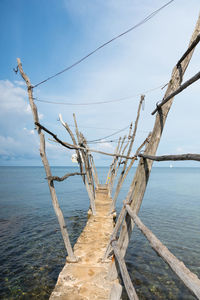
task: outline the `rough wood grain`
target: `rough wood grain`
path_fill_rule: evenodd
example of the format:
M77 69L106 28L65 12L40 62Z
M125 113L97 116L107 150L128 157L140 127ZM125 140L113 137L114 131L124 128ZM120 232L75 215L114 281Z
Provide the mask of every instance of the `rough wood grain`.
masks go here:
M116 156L115 155L114 160L111 171L110 179L109 184L110 192L111 194L112 190L114 182L115 175L118 159L120 157ZM119 137L118 143L116 151L117 156L119 153L120 155L121 149L121 137Z
M182 62L194 48L200 41L200 33L196 38L191 44L179 60L177 64L177 68L178 67L180 66Z
M61 210L58 201L54 185L52 181L48 179L48 184L52 200L53 205L60 227L65 246L69 257L69 261L76 262L77 260L73 252L69 238L69 237L65 221ZM25 80L27 86L28 92L29 101L31 108L34 121L34 123L38 123L39 121L37 110L37 108L33 100L32 86L30 81L27 75L24 73L21 62L19 58L17 58L18 67L21 75L24 80ZM40 154L46 174L47 178L52 176L51 170L49 164L46 154L45 147L45 137L40 127L36 125L37 130L40 140Z
M124 181L123 179L126 168L128 163L128 159L126 159L124 163L123 168L120 175L116 188L115 193L113 198L113 202L111 210L115 209L116 202L121 188ZM130 143L129 148L127 154L127 156L131 156L130 155L132 149L136 134L139 120L141 108L142 107L142 103L144 100L145 96L143 95L141 95L141 96L138 108L137 115L133 132Z
M153 162L154 161L149 160L145 160L141 158L138 165L134 178L132 182L127 196L131 203L131 207L136 214L139 211L146 188L149 178ZM169 110L170 110L173 101L172 97L167 103L165 103L156 115L154 126L151 138L144 153L146 155L155 155L158 146L160 141ZM122 254L125 255L126 251L134 224L130 216L126 215L125 219L123 223L122 228L119 239L119 243ZM180 84L180 75L178 70L176 66L175 66L172 72L171 80L170 81L164 98L165 98L178 88ZM182 61L181 65L183 74L184 74L186 70L192 56L194 49L193 49L186 58ZM190 44L195 40L197 36L200 32L200 15L199 17L191 39Z
M68 178L72 176L79 175L85 175L85 173L81 173L76 172L72 173L68 173L61 177L55 176L50 176L46 178L51 181L56 181L61 182Z
M94 198L94 192L91 181L90 173L89 173L87 157L85 151L85 147L81 147L80 151L81 153L81 158L83 162L86 175L86 186L90 202L91 210L92 210L92 214L95 215L96 213ZM79 145L83 142L82 139L80 132L79 132L77 123L75 114L73 114L74 122L75 124L76 134Z
M189 154L173 155L168 155L156 156L140 154L137 156L144 158L144 159L148 159L156 161L174 161L191 160L200 161L200 154L193 154L187 153Z
M170 267L183 282L194 295L199 299L200 299L200 281L196 274L192 273L184 264L183 262L178 259L169 251L167 247L163 245L161 241L144 225L140 219L133 211L128 204L127 206L126 204L126 208L129 214L135 223L150 243L151 246L156 252Z
M112 287L110 295L109 300L121 300L122 286L120 284L116 283L114 283Z
M99 184L98 174L95 166L93 157L90 153L89 155L89 158L91 167L92 173L94 180L96 188Z
M125 262L122 255L121 254L118 246L116 241L112 241L112 247L114 251L115 258L116 258L119 265L119 267L122 277L126 290L127 293L129 297L129 299L134 300L139 300L139 299L136 293L135 288L134 288L132 283L128 272L126 266Z
M195 82L200 79L200 72L199 72L196 74L191 78L184 83L176 90L166 97L165 96L161 103L157 105L156 109L152 112L152 116L153 115L166 103L172 98L183 91L185 89L189 86ZM181 73L182 75L182 70Z
M112 250L111 243L111 241L115 239L122 223L126 214L126 211L125 206L123 206L117 219L117 221L116 223L110 239L110 241L106 249L106 251L104 255L103 260L105 260L107 259L109 255ZM138 148L136 152L136 154L137 156L139 152L146 143L149 143L150 138L152 133L150 132L148 136L142 144ZM130 202L131 194L129 194L133 192L133 186L129 191L128 198L127 196L125 201L124 199L124 205L125 205ZM126 169L128 170L131 165L128 165L130 166ZM134 164L134 161L133 162Z

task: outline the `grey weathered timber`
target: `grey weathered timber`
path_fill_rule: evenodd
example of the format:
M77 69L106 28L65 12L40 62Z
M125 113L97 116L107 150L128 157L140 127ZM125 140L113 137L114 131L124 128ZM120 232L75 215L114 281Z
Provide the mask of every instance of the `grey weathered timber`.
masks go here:
M63 115L59 114L59 118L63 126L65 127L69 134L72 140L74 146L77 146L77 143L74 135L67 123L63 121L62 116ZM76 153L78 158L79 168L80 166L80 172L83 173L83 161L80 151L80 149L76 149ZM88 194L89 200L91 196L90 188L88 184L87 180L85 180L85 175L83 175L82 178L86 188ZM92 201L91 199L90 201Z
M129 148L127 154L127 156L131 156L130 155L132 149L136 134L137 130L138 123L140 115L141 107L142 107L142 103L144 100L145 96L143 95L141 95L141 96L138 108L137 115L133 132L130 143ZM128 159L126 159L124 163L124 165L119 178L115 192L113 199L113 202L111 210L115 209L116 201L118 197L120 190L124 181L123 179L126 168L127 167Z
M95 186L97 187L99 185L99 181L97 172L94 162L93 156L90 154L88 155L90 162L91 167L93 178L94 178Z
M117 260L122 277L126 290L126 291L128 295L130 300L139 300L138 296L137 295L134 287L132 283L128 272L126 266L125 262L122 255L121 254L119 248L117 244L117 241L112 241L112 249L113 247L115 257Z
M172 98L183 91L185 89L189 86L195 82L200 79L200 71L191 78L184 83L176 90L166 97L165 96L161 103L157 105L156 109L152 112L152 116L153 115L166 103Z
M116 283L114 283L112 287L110 295L109 300L121 300L122 286L120 284Z
M84 147L76 146L66 142L64 142L57 138L57 136L42 125L40 123L36 122L35 124L48 133L55 138L56 136L56 139L55 140L51 139L48 139L54 142L60 143L62 145L67 148L71 150L85 150L85 148ZM104 155L113 157L117 156L122 158L126 158L131 160L135 157L134 156L130 156L124 155L113 153L109 153L101 151L95 149L87 148L88 151L98 153Z
M85 173L81 173L76 172L72 173L68 173L61 177L57 176L50 176L46 178L51 181L56 181L61 182L68 178L72 176L79 175L85 175Z
M92 170L89 157L89 152L86 139L85 138L83 134L81 133L80 132L81 143L85 149L82 153L84 157L85 161L85 167L88 171L89 179L89 183L91 186L91 187L93 194L94 199L95 197L95 188L94 181L92 173Z
M129 143L131 136L132 127L132 123L131 122L129 129L128 139L129 139L124 148L122 152L122 156L120 156L120 162L121 164L121 160L124 153ZM108 183L108 181L110 174L112 166L112 165L111 163L108 173L106 183Z
M140 146L137 150L135 154L135 156L131 161L129 165L125 171L125 172L121 180L121 185L122 187L123 183L127 176L129 172L135 161L136 160L137 160L138 153L140 152L140 151L144 146L148 141L149 143L150 136L151 138L151 134L150 132L148 136L145 140ZM118 198L118 195L117 196Z
M108 257L112 249L111 245L111 241L115 239L122 223L124 218L126 214L126 212L125 205L128 204L131 198L131 194L133 191L134 186L129 191L128 198L127 196L125 201L124 199L124 205L121 210L116 223L110 239L110 241L106 249L106 251L104 255L103 260L106 260ZM136 152L136 156L137 156L139 152L145 144L149 142L151 135L151 131L148 136L142 144L138 148ZM132 164L130 164L126 171L126 173L131 165ZM132 162L133 164L134 162L134 158Z
M148 159L156 161L176 161L189 160L200 161L200 154L193 154L187 153L189 154L173 155L168 155L156 156L140 154L137 156L144 158L144 159Z
M85 147L82 147L81 152L81 158L84 164L86 175L86 186L88 193L90 201L90 204L93 215L97 214L96 213L94 197L94 194L92 185L89 171L87 163L87 158L84 151L85 151ZM75 124L76 134L79 145L81 145L81 137L79 132L77 123L76 119L75 114L73 114L74 122Z
M114 157L114 161L112 166L110 178L109 184L110 192L112 192L112 190L114 182L115 174L118 160L118 156L117 155L120 154L121 146L120 147L121 140L121 136L118 141L117 149L116 150L116 156Z
M61 210L58 201L55 189L54 184L52 180L48 179L48 184L52 200L53 205L60 227L65 246L68 254L68 260L72 262L76 262L77 260L73 252L69 238L65 221ZM37 108L33 100L32 86L30 80L26 74L24 73L21 62L19 58L17 58L18 67L21 75L25 82L26 82L28 93L29 101L31 108L34 121L34 123L38 123L39 121L37 110ZM47 178L52 177L52 175L48 160L46 155L45 146L45 137L43 133L40 128L41 127L36 126L37 131L40 139L40 154L41 158L46 174Z
M118 142L114 152L115 153L115 157L114 155L113 160L111 164L107 175L106 184L109 184L110 183L111 173L115 160L117 153L117 152L119 145L119 139Z
M134 178L132 182L127 196L131 203L131 207L136 214L139 211L146 188L152 167L153 161L149 160L145 160L141 158L138 165ZM144 155L155 155L158 146L161 138L167 116L173 101L172 97L167 103L165 103L156 115L154 126L151 138L145 150ZM125 219L122 225L122 229L120 233L119 239L119 243L120 249L124 256L129 242L129 238L134 227L134 223L130 217L126 213ZM179 72L176 66L175 66L172 72L171 80L170 81L164 98L166 98L174 91L179 87L180 83L180 77ZM182 74L184 74L186 70L192 56L194 49L193 49L186 58L182 61L181 65L182 69ZM190 44L195 40L197 36L200 32L200 15L196 25L191 39Z
M59 114L59 119L61 123L65 128L69 134L72 140L74 146L77 146L77 143L74 135L69 126L66 122L64 122L61 114ZM76 149L77 159L78 157L78 162L81 174L83 171L83 165L79 150ZM83 176L82 176L84 184L85 182L85 177Z
M126 139L126 134L123 138L120 148L119 153L121 153L123 156L123 146ZM118 162L117 167L115 173L115 177L116 177L120 166L122 161L122 158L120 158Z
M194 295L199 299L200 299L200 281L196 274L192 273L184 264L183 262L179 260L169 251L167 247L163 245L161 241L144 225L140 219L133 211L128 204L127 206L126 204L126 209L133 220L137 226L141 231L150 243L151 246L157 253L170 267L183 282Z
M177 64L177 68L178 67L182 64L181 63L194 48L200 41L200 33L196 38L191 44L179 60Z

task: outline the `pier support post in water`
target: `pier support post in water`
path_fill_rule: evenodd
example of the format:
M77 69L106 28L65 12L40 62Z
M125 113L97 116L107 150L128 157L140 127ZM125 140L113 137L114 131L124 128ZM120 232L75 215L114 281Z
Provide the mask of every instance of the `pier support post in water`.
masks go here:
M45 138L44 134L37 124L36 127L40 140L40 154L41 158L46 174L48 182L48 184L51 196L54 209L57 216L61 231L64 242L68 255L68 260L71 262L76 262L77 260L73 252L69 237L67 230L67 229L63 215L59 205L55 189L53 181L49 178L52 178L52 175L48 160L46 155L45 146ZM19 58L17 58L18 68L22 77L26 83L28 92L29 101L31 108L34 121L35 124L35 122L39 123L39 119L37 111L37 108L34 102L33 97L32 86L30 80L26 74L24 73L21 62Z

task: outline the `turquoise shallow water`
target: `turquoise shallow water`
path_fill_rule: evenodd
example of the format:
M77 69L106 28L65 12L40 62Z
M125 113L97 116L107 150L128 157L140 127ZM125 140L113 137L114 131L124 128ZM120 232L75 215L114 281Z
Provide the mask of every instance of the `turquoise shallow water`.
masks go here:
M64 264L66 255L59 228L52 206L43 168L37 167L0 167L1 180L0 187L0 299L48 299L57 279L58 275ZM186 265L200 277L200 203L199 199L200 193L200 168L154 168L144 198L140 213L141 219L179 259L183 260ZM135 227L126 256L127 265L132 279L140 299L195 299L186 288L161 259L157 256L141 233ZM75 243L87 220L87 212L89 204L88 197L82 182L77 175L62 183L56 183L58 198L66 220L71 241ZM134 168L121 190L117 207L119 211L133 176ZM77 168L55 167L51 169L54 175L62 175ZM106 177L107 168L98 168L98 172L103 183ZM122 299L128 299L125 292Z

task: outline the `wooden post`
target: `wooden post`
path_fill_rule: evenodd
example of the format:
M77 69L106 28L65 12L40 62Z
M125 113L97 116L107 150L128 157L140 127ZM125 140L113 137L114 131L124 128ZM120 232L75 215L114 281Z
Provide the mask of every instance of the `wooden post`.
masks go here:
M200 161L200 154L193 154L187 153L189 154L173 155L168 155L156 156L140 154L137 156L144 158L144 159L148 159L160 162L161 161L182 161L189 160Z
M164 97L161 103L157 105L156 109L152 112L152 116L153 115L166 103L172 98L176 95L180 93L185 89L196 81L200 79L200 72L199 72L196 74L191 78L183 84L176 90L166 97Z
M93 177L92 172L92 170L89 158L89 154L88 154L89 152L86 139L85 138L82 133L78 133L80 134L81 142L81 143L85 149L83 152L83 153L85 160L86 166L85 164L87 171L88 169L89 183L91 185L92 193L93 191L93 196L95 199L95 190Z
M94 162L93 156L90 154L89 153L89 158L92 171L92 173L94 180L96 188L97 188L98 184L99 186L99 181L97 172Z
M87 163L85 155L84 150L81 150L81 159L83 160L85 168L86 178L86 189L87 189L90 201L90 204L93 215L97 214L96 213L95 206L94 195L90 180L91 180L89 173L89 171L87 167ZM75 126L77 138L79 144L81 147L81 137L79 132L77 123L76 118L74 113L73 115Z
M61 209L60 209L56 193L53 181L49 179L48 180L48 184L51 196L54 209L57 216L61 231L64 242L68 255L68 261L72 262L76 262L77 260L73 252L69 238L66 225L65 222ZM28 93L30 106L31 106L32 113L33 115L34 123L38 123L39 121L37 110L37 108L33 100L32 86L30 80L26 74L24 73L21 62L19 58L17 58L18 67L21 75L25 82L26 82ZM45 137L43 133L39 127L38 126L36 127L40 140L40 155L43 163L47 178L53 177L52 176L52 175L48 160L46 155L45 146Z
M134 128L133 133L129 147L127 155L128 157L130 154L132 149L136 134L138 123L140 115L141 107L142 107L142 103L144 100L145 96L143 95L141 95L141 96L138 108L137 115ZM128 159L126 159L120 176L118 181L117 185L113 199L113 201L111 211L115 209L116 201L123 183L123 179L125 170L128 162Z
M115 239L125 216L126 214L126 212L125 205L130 202L131 196L133 192L134 187L133 186L131 190L130 188L128 195L124 201L124 205L121 210L116 223L114 229L110 238L110 241L107 247L104 255L103 260L104 261L108 258L109 254L111 251L112 250L111 245L111 241ZM145 140L136 151L136 155L137 155L145 144L149 142L151 135L151 131L148 136ZM126 174L129 170L129 169L132 165L134 162L134 158L131 163L127 169L125 175L125 176L128 174ZM111 276L112 278L112 275Z
M126 290L126 291L128 295L130 300L139 300L138 296L137 295L134 287L132 283L127 269L126 266L125 262L122 255L121 254L118 245L116 241L113 241L112 243L112 247L114 251L115 257L116 258L119 265L119 266L123 280Z
M112 189L113 188L114 182L118 172L120 165L120 164L122 160L122 158L120 158L118 162L117 167L116 167L113 179ZM122 150L126 137L126 135L125 135L122 141L120 146L119 153L120 155L123 151L123 148Z
M107 175L106 184L109 184L110 182L110 181L112 174L111 172L115 161L115 159L116 155L115 157L114 155L113 160L111 164ZM117 154L118 149L119 145L119 141L118 139L118 143L115 149L114 153Z
M153 161L141 158L136 172L132 183L130 188L128 197L131 202L131 207L136 215L138 211L139 211L146 188L152 167ZM143 155L155 155L158 146L161 138L167 116L173 102L173 97L168 102L163 105L156 115L154 127L150 141ZM130 216L126 215L125 219L122 225L122 229L120 233L119 242L119 246L124 256L129 242L129 238L133 229L134 225L133 221L131 220ZM178 71L177 66L175 66L172 72L171 80L170 81L166 92L164 98L166 98L174 91L180 86L182 78L180 76L179 69ZM182 73L184 75L193 53L194 48L188 55L181 63ZM190 46L200 32L200 16L199 16L194 32L191 39Z
M74 135L67 123L63 121L62 115L60 113L59 115L59 119L61 123L65 128L68 132L72 140L74 146L77 146L77 143ZM83 165L79 150L76 150L77 158L78 158L78 162L81 174L83 171ZM85 176L82 176L83 181L85 184Z
M169 251L167 247L163 245L161 241L144 225L140 219L133 211L128 204L127 206L126 204L126 208L129 214L137 226L145 236L150 243L151 246L156 252L170 267L183 282L194 295L199 299L200 299L200 281L196 274L192 273L184 264L183 262L179 260Z
M115 156L113 164L111 171L109 186L110 190L110 194L112 192L113 184L114 184L115 170L116 170L117 162L119 157L117 156ZM118 141L117 149L116 153L117 155L120 154L119 148L120 150L121 136Z

